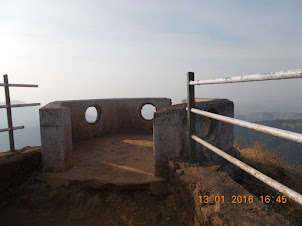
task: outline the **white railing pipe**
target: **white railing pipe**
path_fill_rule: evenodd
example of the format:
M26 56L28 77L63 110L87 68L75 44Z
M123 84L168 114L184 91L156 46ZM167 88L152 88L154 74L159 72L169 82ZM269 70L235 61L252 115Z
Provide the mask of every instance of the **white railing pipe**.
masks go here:
M259 74L247 75L231 77L227 77L215 79L207 80L196 81L192 81L188 84L193 85L199 85L214 84L235 83L242 82L259 81L272 80L283 79L302 78L302 69L298 69L296 70L292 70L276 72L264 73Z
M232 163L238 167L256 178L275 189L289 198L293 200L302 205L302 195L289 188L273 179L269 177L257 170L244 163L219 149L194 135L190 136L197 142L203 145L223 158Z
M200 115L211 118L228 123L240 126L246 128L254 130L260 132L272 135L286 139L300 143L302 143L302 134L297 133L284 130L271 127L258 124L241 120L232 118L230 117L224 116L217 114L193 108L190 111L199 115Z

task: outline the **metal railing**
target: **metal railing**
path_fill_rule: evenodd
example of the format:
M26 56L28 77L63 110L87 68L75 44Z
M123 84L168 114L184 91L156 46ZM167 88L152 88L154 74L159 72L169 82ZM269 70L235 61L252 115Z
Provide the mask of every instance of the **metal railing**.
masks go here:
M196 161L196 141L207 148L238 167L253 176L280 192L286 195L293 200L302 205L302 195L296 192L282 184L260 172L228 154L201 139L195 135L195 114L201 115L210 118L225 122L272 135L293 141L300 143L302 143L302 134L296 133L262 125L232 118L197 109L195 109L195 93L194 86L197 85L218 84L242 82L259 81L283 79L302 78L302 69L294 70L260 74L248 75L233 77L229 77L217 79L200 81L194 81L194 72L187 72L187 107L188 129L189 151L189 159L192 163Z
M41 103L23 104L11 104L10 97L9 87L38 87L38 85L26 84L10 84L8 81L8 77L6 73L3 77L4 83L0 83L0 86L4 86L5 92L5 99L6 104L4 105L0 105L0 109L3 108L5 108L7 112L7 118L8 128L0 129L0 132L4 132L8 131L9 133L9 139L10 147L10 151L14 152L15 151L14 134L13 130L24 129L24 126L13 127L12 116L11 108L22 107L35 106L39 106L40 104Z

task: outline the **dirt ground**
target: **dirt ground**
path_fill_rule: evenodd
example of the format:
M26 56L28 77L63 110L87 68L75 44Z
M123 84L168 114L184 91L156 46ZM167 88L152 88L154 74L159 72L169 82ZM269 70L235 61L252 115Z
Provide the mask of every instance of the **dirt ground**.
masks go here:
M187 212L177 203L177 199L171 190L166 196L152 196L149 191L145 189L120 190L109 190L89 189L85 188L80 184L72 184L68 186L63 186L53 189L44 183L41 177L41 172L36 172L26 183L1 195L0 217L1 225L101 225L192 225L193 221L189 219Z
M151 182L163 180L154 176L154 164L152 135L138 134L120 134L97 139L75 143L73 159L74 165L72 169L66 173L50 174L43 174L41 170L36 171L23 185L12 188L0 194L0 225L184 225L193 223L192 219L188 219L188 215L185 209L177 202L178 200L171 189L169 193L163 196L155 196L151 194L150 189Z
M83 167L90 173L82 176L83 180L71 180L67 183L50 183L40 169L33 173L25 183L0 193L0 225L194 225L193 217L194 213L192 197L187 194L174 190L170 186L168 194L161 196L155 196L151 194L147 181L151 182L154 178L152 165L144 163L152 158L152 142L149 137L121 137L120 141L113 144L131 151L133 156L144 164L134 164L130 161L126 162L122 159L106 157L106 164L98 162L102 154L98 149L94 149L95 143L90 142L92 152L88 155L81 153L75 156L78 160L75 166L76 171ZM232 225L246 215L243 220L255 221L255 216L264 220L259 220L265 225L264 217L275 219L274 212L280 213L279 218L290 222L290 225L301 225L302 208L289 200L286 204L269 204L262 207L247 205L242 206L237 209L235 205L228 206L224 204L199 205L200 212L195 213L204 215L213 225ZM205 168L203 173L195 175L194 172L198 169L193 168L189 170L178 169L180 177L184 178L185 184L191 185L193 190L199 189L210 197L219 195L236 194L244 194L248 191L258 197L262 195L279 195L273 190L245 173L239 186L224 173L216 170L211 175ZM259 147L259 151L251 150L253 157L243 152L244 161L274 178L279 178L282 183L290 185L297 191L301 193L301 173L285 167L280 163L272 162L272 156L264 156ZM91 186L91 178L86 179L95 170L99 171L103 169L115 171L113 175L120 175L118 183L110 178L97 177L98 180L106 182L107 186ZM131 178L135 175L134 179L142 178L146 181L141 184L133 180L130 186L124 186L124 176ZM102 151L107 151L108 156L115 156L114 149L102 149ZM189 183L193 176L197 178L202 177L198 183ZM90 165L82 161L84 154L89 157ZM235 212L235 216L225 223L228 215L232 216ZM119 152L118 156L123 158L123 152ZM178 185L180 191L184 191L183 187ZM71 175L77 175L78 170ZM241 210L241 216L236 217ZM111 141L109 136L106 141ZM112 183L107 183L109 178ZM242 191L243 187L247 190ZM277 223L272 225L281 225ZM197 200L196 196L193 200Z
M140 186L134 186L128 189L117 187L109 187L102 189L97 189L87 188L87 183L72 183L54 188L45 183L43 175L41 171L37 171L22 185L18 187L12 188L8 191L0 194L0 219L1 225L195 225L193 219L194 211L192 204L184 205L186 200L191 202L192 197L181 195L170 187L168 194L161 196L153 196L148 188ZM207 173L202 173L203 177L208 178L205 183L201 183L200 187L201 191L205 191L209 196L223 194L227 197L226 188L230 194L242 194L233 188L241 185L232 186L226 183L230 178L220 171L215 172L209 179ZM211 204L209 205L201 206L203 213L216 225L221 225L222 219L226 218L230 211L236 213L236 205L231 205L229 209L226 204ZM268 210L258 207L253 209L251 204L245 204L238 209L237 214L241 208L246 217L231 218L235 222L241 219L251 222L255 221L254 216L274 218L273 212L274 206L266 206L272 210ZM297 212L276 211L283 215L283 219L289 220L292 225L299 225L301 218L300 212L295 208ZM217 183L217 179L215 175L221 175L225 177L219 179L220 186L210 186ZM235 225L230 222L222 225ZM266 221L263 218L262 224ZM221 193L219 189L224 189Z

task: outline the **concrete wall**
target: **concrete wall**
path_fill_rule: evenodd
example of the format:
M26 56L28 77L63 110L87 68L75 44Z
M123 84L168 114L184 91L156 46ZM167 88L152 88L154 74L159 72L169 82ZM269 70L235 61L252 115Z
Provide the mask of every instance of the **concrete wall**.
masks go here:
M40 118L42 149L42 157L44 170L57 171L64 171L72 167L72 143L79 140L83 140L95 137L121 132L147 132L152 133L152 120L145 120L141 115L141 108L146 104L153 104L157 110L171 105L171 99L163 98L126 98L124 99L106 99L84 100L62 101L54 102L47 105L40 109ZM89 106L94 106L98 112L98 117L95 123L88 123L85 118L85 112Z
M165 176L167 165L169 160L179 158L188 159L188 145L187 122L187 110L186 112L187 103L167 107L158 111L154 115L154 129L153 133L155 162L155 174L158 176ZM233 125L219 121L210 119L203 116L195 115L196 127L196 135L233 156L240 158L240 153L233 148L233 141L234 137L233 132ZM211 112L230 117L234 116L234 103L225 99L196 99L195 108ZM234 169L228 165L221 162L221 157L197 143L196 146L197 158L199 162L212 162L222 164L231 174Z

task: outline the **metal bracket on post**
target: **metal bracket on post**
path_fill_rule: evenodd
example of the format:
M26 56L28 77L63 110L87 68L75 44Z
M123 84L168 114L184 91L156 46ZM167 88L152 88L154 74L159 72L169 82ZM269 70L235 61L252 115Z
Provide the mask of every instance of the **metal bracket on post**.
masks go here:
M191 135L195 135L195 114L191 112L191 108L195 108L195 89L194 85L190 85L190 81L194 81L194 72L188 72L187 75L187 110L188 130L188 134L189 154L189 161L192 163L196 162L196 142L191 137Z
M5 95L6 101L7 119L9 131L8 130L9 134L10 149L13 153L15 151L14 138L13 132L14 133L13 129L12 120L11 107L10 98L9 87L7 74L5 74L4 76L3 74L4 82Z

